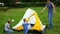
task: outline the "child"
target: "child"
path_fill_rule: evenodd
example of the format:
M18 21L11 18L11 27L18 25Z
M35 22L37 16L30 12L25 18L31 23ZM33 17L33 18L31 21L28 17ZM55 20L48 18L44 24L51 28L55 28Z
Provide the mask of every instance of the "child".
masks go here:
M47 0L47 3L46 5L41 12L42 13L46 9L46 7L48 7L48 20L49 20L50 28L52 28L52 13L54 13L55 14L55 7L54 4L52 2L50 2L50 0ZM53 10L54 10L54 11ZM52 11L53 11L53 12Z
M5 27L5 31L7 34L11 34L13 32L10 27L10 23L11 23L10 19L6 22Z
M24 22L23 22L24 34L28 34L28 23L26 22L26 18L23 19Z

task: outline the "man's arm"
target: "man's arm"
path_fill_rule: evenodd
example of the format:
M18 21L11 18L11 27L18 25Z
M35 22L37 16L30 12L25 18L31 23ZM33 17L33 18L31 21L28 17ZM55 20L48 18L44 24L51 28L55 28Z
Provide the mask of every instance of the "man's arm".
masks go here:
M53 11L54 14L56 14L55 9L54 3L52 3Z
M47 4L42 10L41 13L47 8Z

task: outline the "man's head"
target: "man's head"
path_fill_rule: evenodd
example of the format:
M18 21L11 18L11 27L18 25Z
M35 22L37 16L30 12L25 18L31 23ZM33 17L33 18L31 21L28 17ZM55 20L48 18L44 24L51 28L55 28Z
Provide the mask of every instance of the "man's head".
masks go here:
M49 1L51 0L47 0L47 3L51 2Z

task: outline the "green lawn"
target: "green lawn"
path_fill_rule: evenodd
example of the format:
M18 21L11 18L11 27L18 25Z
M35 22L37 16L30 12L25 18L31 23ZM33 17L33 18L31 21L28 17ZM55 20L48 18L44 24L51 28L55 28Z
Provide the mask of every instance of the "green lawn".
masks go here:
M16 25L22 18L24 14L27 9L27 7L25 8L11 8L6 11L5 12L0 10L0 34L4 34L3 30L4 28L5 22L6 24L7 19L14 19L15 20L14 23L11 24L12 27ZM53 29L49 30L50 29L46 29L45 34L60 34L60 7L56 7L56 15L54 16L53 14ZM48 16L47 8L43 13L42 15L40 12L41 11L43 7L29 7L31 8L37 12L39 17L43 24L46 24L44 25L48 24L48 17L47 14ZM14 31L14 34L24 34L22 32L18 32ZM29 34L31 34L30 32Z

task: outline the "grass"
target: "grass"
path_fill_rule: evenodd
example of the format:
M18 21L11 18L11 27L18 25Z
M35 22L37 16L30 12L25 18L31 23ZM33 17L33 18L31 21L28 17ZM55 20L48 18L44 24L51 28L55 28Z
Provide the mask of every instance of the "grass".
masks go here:
M27 9L27 7L25 8L11 8L6 11L5 12L0 10L0 34L4 34L3 30L4 28L5 22L6 24L7 19L14 19L15 20L14 23L11 24L12 27L16 25L22 18L24 14ZM49 30L50 29L46 29L45 34L60 34L60 7L56 7L56 15L53 15L53 20L52 18L53 22L53 29ZM40 12L41 11L43 7L29 7L36 11L39 17L43 24L46 24L44 25L48 24L48 17L47 14L48 16L47 8L43 13L42 15ZM14 31L14 34L23 34L23 32L18 32ZM31 34L30 32L29 34Z

